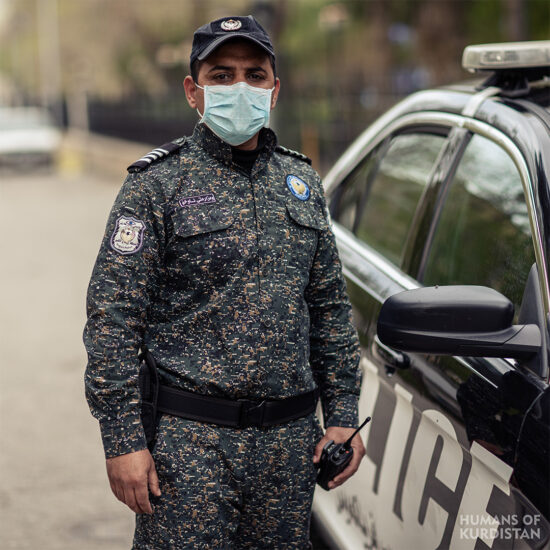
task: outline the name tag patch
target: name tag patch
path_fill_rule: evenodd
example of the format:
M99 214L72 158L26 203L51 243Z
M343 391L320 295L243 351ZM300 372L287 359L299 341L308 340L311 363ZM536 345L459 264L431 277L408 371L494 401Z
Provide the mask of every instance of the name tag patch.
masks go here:
M180 207L186 207L204 204L210 204L216 202L215 196L212 192L207 194L194 196L186 197L179 199L178 203Z
M133 217L122 216L116 221L116 226L111 238L110 242L112 249L123 255L131 254L135 253L141 249L143 245L143 239L145 227L145 223L142 221Z

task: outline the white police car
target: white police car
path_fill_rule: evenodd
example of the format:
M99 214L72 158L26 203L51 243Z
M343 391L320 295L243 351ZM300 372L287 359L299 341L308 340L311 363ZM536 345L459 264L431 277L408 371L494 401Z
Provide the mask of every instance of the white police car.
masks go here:
M344 154L325 178L327 197L362 348L363 387L360 402L360 416L374 418L362 433L367 453L358 472L347 484L329 493L317 488L314 505L315 520L336 548L397 550L550 548L549 502L550 438L549 360L550 338L550 42L471 46L464 51L463 66L485 77L477 82L418 92L404 100L368 128Z
M50 115L46 110L38 107L0 107L0 167L7 165L18 167L45 164L52 164L60 146L61 140L61 132L56 128Z

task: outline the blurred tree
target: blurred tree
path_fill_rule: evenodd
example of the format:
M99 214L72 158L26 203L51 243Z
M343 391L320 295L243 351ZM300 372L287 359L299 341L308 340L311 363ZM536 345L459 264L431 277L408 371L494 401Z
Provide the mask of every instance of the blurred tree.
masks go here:
M281 98L274 120L282 141L329 163L375 116L405 95L417 89L464 78L459 62L465 44L525 39L546 39L550 34L550 2L545 0L150 0L6 0L11 8L9 20L0 31L0 72L8 75L20 101L37 101L49 73L40 62L39 27L39 2L57 2L61 68L60 87L64 96L76 104L91 99L94 103L93 115L97 118L101 105L112 104L103 114L103 121L111 119L111 132L124 123L116 119L125 109L132 122L124 135L135 135L143 121L156 120L160 126L176 117L186 119L187 127L195 121L195 115L186 108L181 82L186 72L193 30L205 22L223 16L253 13L271 33L278 53L277 68L282 81Z
M467 42L465 35L464 22L465 2L460 0L451 0L443 2L439 0L425 0L418 4L413 23L418 37L415 50L416 58L422 62L429 72L430 85L439 85L457 80L463 74L460 65L461 54Z
M87 79L88 91L94 95L106 98L118 98L137 91L155 96L166 93L172 83L170 72L157 62L157 54L160 47L167 44L190 48L192 34L195 28L211 18L221 16L231 11L242 12L247 3L243 0L229 0L223 4L217 1L201 0L164 0L157 2L146 0L57 0L59 17L59 36L63 74L63 90L70 88L74 79ZM11 0L11 17L0 37L0 43L4 52L0 60L0 68L9 73L26 89L36 93L38 89L37 68L38 50L37 46L38 8L42 0ZM188 50L180 58L187 64ZM178 78L181 82L182 67L180 62Z

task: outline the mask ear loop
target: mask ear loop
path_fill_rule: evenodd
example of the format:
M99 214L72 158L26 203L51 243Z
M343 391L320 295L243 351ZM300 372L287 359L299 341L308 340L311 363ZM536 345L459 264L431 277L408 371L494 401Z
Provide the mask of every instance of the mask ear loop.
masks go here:
M201 123L203 122L204 114L201 114L197 106L196 111L200 118L199 123ZM204 87L203 87L197 84L199 83L194 82L195 86L200 89L204 91ZM205 96L205 102L206 100L206 94ZM205 107L205 111L206 113L206 109Z
M265 127L270 128L271 114L272 109L271 104L272 106L273 91L275 90L275 86L272 87L272 88L268 90L269 92L269 108L268 113L267 120L264 126Z

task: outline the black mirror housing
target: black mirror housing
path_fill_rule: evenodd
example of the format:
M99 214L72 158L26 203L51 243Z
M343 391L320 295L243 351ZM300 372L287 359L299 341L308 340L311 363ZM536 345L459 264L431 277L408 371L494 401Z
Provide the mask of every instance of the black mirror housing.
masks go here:
M491 288L479 286L461 286L426 287L402 292L392 296L384 302L378 320L378 336L383 343L398 350L433 354L498 357L527 357L541 351L541 335L538 325L512 325L514 310L513 304L504 296Z

